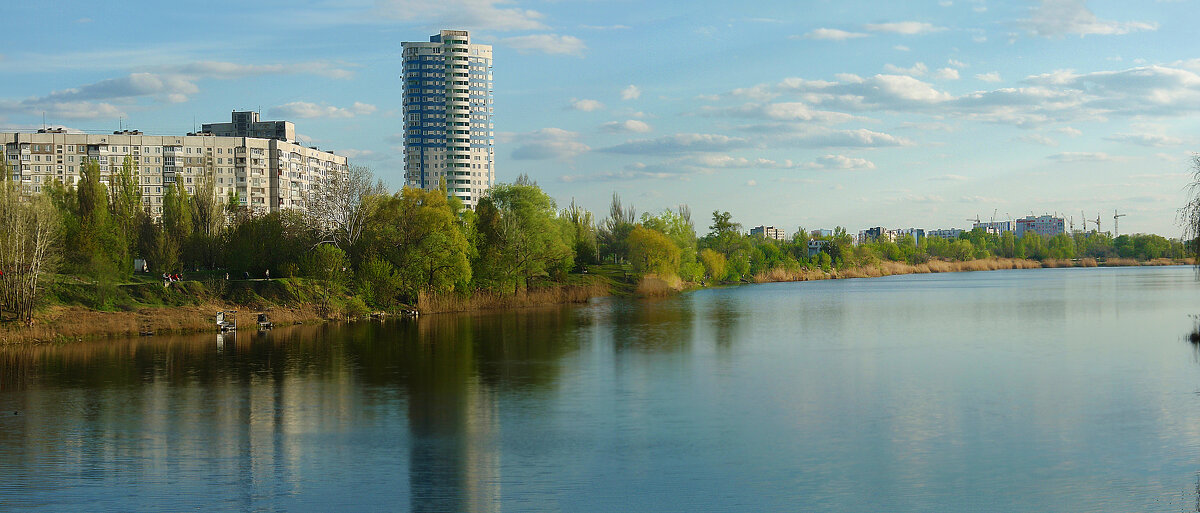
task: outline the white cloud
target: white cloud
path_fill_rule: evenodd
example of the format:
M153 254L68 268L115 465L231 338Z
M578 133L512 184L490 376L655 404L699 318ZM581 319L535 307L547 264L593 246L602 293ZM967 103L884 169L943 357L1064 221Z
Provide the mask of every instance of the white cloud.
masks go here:
M856 32L851 32L838 29L822 28L818 28L800 36L806 39L821 40L844 41L850 39L869 37L869 34Z
M975 78L981 81L993 83L998 82L1002 80L998 72L991 72L976 74Z
M552 127L516 136L516 143L520 145L512 152L512 158L516 160L568 160L580 154L590 151L590 147L579 141L579 133Z
M751 144L747 139L714 134L680 133L672 135L649 139L635 140L599 150L610 153L654 155L676 155L697 152L716 152L749 147Z
M823 128L802 127L790 132L774 131L766 142L773 147L841 148L870 148L908 146L914 144L909 139L889 134L865 129L838 130Z
M1177 146L1181 145L1185 142L1179 138L1156 134L1115 134L1105 138L1105 140L1133 144L1150 147L1160 147Z
M1051 147L1057 147L1059 143L1055 140L1040 134L1028 134L1013 138L1016 141Z
M964 62L953 59L948 59L947 63L951 66L957 68L962 68L969 67Z
M1046 158L1053 160L1066 163L1081 162L1098 162L1113 161L1117 159L1103 152L1064 152L1051 155Z
M617 133L626 132L643 133L650 132L652 129L649 124L639 120L628 120L624 121L613 121L603 124L602 127L605 131Z
M924 63L918 62L909 68L904 68L890 64L885 64L884 70L890 73L912 76L924 76L928 71L927 67Z
M553 55L567 55L583 57L586 46L581 39L573 36L552 34L537 34L533 35L518 36L501 39L497 43L514 48L520 53L538 52Z
M604 108L604 105L600 101L589 99L572 99L568 108L570 109L588 112L596 111Z
M729 116L787 121L812 121L828 123L840 123L850 121L854 116L845 113L813 109L809 106L801 102L782 102L765 104L749 103L740 106L723 108L707 107L702 109L703 113Z
M1157 24L1137 21L1120 22L1099 19L1086 5L1086 0L1042 0L1041 5L1033 9L1030 18L1021 22L1031 34L1046 37L1060 37L1068 35L1121 35L1136 31L1157 30Z
M872 24L867 24L863 27L869 31L891 33L907 35L914 35L930 33L945 30L945 27L938 27L929 23L912 21L899 22Z
M749 186L754 187L752 186L757 186L757 181L752 179L746 182L746 185Z
M893 49L898 51L907 52L911 51L911 50L908 46L902 45L894 45Z
M1065 127L1060 127L1055 130L1059 132L1067 135L1072 137L1076 137L1082 135L1082 131L1078 129L1071 127L1067 126Z
M635 85L631 84L621 90L621 96L622 100L633 100L639 98L641 94L640 88Z
M271 64L241 64L217 61L199 61L181 65L169 66L159 66L150 69L159 72L177 74L193 77L199 77L223 79L235 79L250 76L300 74L306 74L338 79L346 79L354 77L354 72L346 69L346 65L339 65L326 61L308 61L291 63Z
M933 75L934 78L946 80L957 80L960 78L958 70L954 68L946 67L948 68L942 68L936 71Z
M432 2L427 0L377 0L376 15L404 21L413 21L435 26L503 31L526 30L543 30L548 28L540 21L545 16L538 11L503 6L511 2L504 0L440 0Z
M955 174L945 174L928 178L928 180L933 181L944 181L959 182L963 182L968 180L968 178L964 176Z
M595 25L580 25L580 28L591 30L627 30L631 28L630 26L617 24L615 25L609 25L605 26Z
M805 166L811 169L832 170L871 170L877 168L874 163L864 158L852 157L841 155L828 154L818 158L813 162Z
M386 156L373 150L355 149L341 149L334 152L337 154L342 155L352 160L373 161L377 161L386 158Z
M309 102L297 101L273 107L269 110L272 116L287 118L350 118L360 115L368 115L373 113L378 109L373 105L359 102L355 102L352 106L345 108L324 104L320 104Z

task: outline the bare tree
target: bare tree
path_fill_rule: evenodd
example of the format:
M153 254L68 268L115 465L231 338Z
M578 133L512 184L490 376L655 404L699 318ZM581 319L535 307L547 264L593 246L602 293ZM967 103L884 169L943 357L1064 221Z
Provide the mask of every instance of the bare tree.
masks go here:
M0 186L0 308L14 312L18 320L28 325L33 324L33 312L39 293L39 281L43 273L52 272L59 256L54 249L59 233L60 224L56 212L46 195L31 195L16 182L4 181Z
M387 188L381 180L375 181L371 168L364 166L352 166L346 173L328 173L315 180L306 205L306 213L312 223L321 233L324 239L333 241L340 247L347 249L358 241L361 236L373 208L373 202L367 201L370 196L388 194Z
M1197 258L1197 265L1200 266L1200 153L1193 153L1192 158L1191 169L1193 174L1192 181L1188 186L1189 201L1180 209L1179 220L1184 226L1184 243Z

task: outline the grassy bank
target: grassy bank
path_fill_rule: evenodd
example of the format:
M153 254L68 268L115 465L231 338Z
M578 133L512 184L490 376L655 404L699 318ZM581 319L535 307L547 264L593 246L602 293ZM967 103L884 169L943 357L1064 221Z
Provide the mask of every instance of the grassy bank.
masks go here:
M965 261L946 261L934 260L919 264L910 264L902 262L882 261L875 264L825 272L817 269L788 270L776 269L754 276L751 281L758 283L820 280L829 279L864 278L909 274L916 274L1024 269L1077 267L1163 266L1168 265L1194 265L1194 259L1172 260L1163 258L1143 262L1132 259L1110 259L1099 261L1090 258L1071 260L1057 260L1049 259L1044 261L1004 258L990 258Z
M255 321L254 312L266 312L276 324L319 322L329 318L344 318L360 308L350 302L341 291L333 290L328 301L324 300L324 288L311 281L293 278L270 280L227 280L216 276L171 283L165 287L160 279L135 278L134 282L118 284L92 282L69 276L54 276L47 282L44 303L36 315L36 323L30 327L9 322L0 327L0 344L70 341L88 338L133 336L148 332L158 334L215 331L215 312L225 310L237 310L239 323L249 326Z

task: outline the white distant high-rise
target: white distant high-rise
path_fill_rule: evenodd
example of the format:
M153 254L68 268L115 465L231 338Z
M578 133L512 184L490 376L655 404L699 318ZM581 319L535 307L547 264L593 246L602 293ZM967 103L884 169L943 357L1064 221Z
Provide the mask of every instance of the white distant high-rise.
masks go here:
M437 35L431 36L429 42L403 42L403 92L405 179L409 186L434 190L444 178L448 196L459 198L472 209L495 181L492 76L492 49L490 45L471 44L468 31L443 30Z

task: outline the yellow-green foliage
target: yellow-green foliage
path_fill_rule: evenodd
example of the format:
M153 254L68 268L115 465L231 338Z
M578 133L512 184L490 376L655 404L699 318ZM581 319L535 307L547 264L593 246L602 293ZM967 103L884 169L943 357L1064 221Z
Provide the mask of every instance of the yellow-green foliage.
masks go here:
M722 254L707 248L700 251L699 258L704 267L706 275L709 279L719 281L724 279L726 275L726 258Z
M680 249L663 233L645 227L641 225L635 226L628 239L631 263L636 271L642 273L652 273L664 277L677 275L680 259Z

